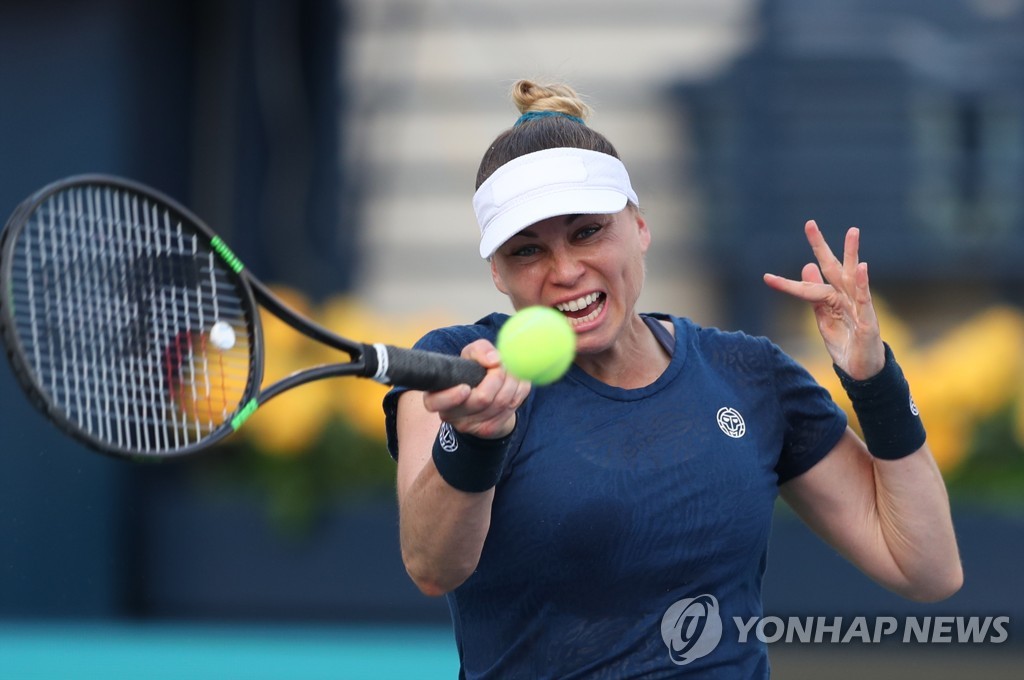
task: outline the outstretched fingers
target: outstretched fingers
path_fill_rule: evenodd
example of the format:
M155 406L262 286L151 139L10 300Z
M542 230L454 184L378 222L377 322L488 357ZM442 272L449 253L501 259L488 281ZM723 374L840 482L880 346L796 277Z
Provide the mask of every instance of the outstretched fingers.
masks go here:
M860 233L859 229L855 227L851 227L847 232L845 238L843 264L844 278L850 281L855 281L857 269L859 264L859 247Z
M867 264L859 259L860 230L852 227L846 233L841 262L829 247L816 223L810 219L805 225L805 235L817 261L803 266L800 282L765 273L764 282L770 287L812 304L820 333L834 362L855 377L874 375L884 363L884 347L880 337L877 317L871 299Z
M867 264L859 261L860 230L854 226L846 232L842 261L837 257L827 243L820 229L814 220L808 220L803 230L817 262L805 265L801 273L801 281L796 281L770 274L765 274L764 281L772 288L809 302L837 301L836 295L848 298L859 306L866 304L870 306L870 295L867 288Z
M814 220L808 220L805 224L804 230L806 238L812 250L825 281L834 284L844 276L846 263L839 260L828 245L820 229ZM856 250L853 255L856 257Z
M842 291L852 302L858 318L868 321L869 325L875 323L875 318L871 298L868 273L868 266L866 262L861 262L859 258L860 230L852 226L846 233L844 249Z
M857 265L854 275L853 299L857 312L857 316L863 325L867 326L870 331L876 331L878 323L872 301L869 282L868 267L867 262L862 262Z
M804 301L814 303L819 303L828 299L833 294L833 287L825 282L817 264L807 263L801 273L801 280L797 281L769 273L764 274L763 279L768 286L776 290L787 294Z

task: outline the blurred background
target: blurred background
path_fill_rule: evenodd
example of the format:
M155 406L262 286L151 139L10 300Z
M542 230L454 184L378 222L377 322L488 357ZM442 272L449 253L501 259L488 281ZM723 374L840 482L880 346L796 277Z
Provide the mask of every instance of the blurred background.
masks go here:
M760 281L764 271L795 277L810 255L802 234L803 221L816 218L836 249L847 226L859 225L885 334L907 372L952 496L966 573L963 591L937 606L911 605L867 582L779 507L765 584L765 613L780 616L1011 616L1010 641L999 645L772 645L776 677L1017 677L1024 661L1020 630L1024 612L1024 306L1024 0L633 0L627 3L466 0L7 0L0 4L0 210L6 214L38 187L69 174L95 171L129 176L173 195L212 225L256 274L312 317L351 337L407 344L432 327L509 310L476 254L477 230L470 203L477 164L490 139L516 119L507 92L516 78L567 81L587 96L595 111L590 123L613 140L629 169L655 237L641 309L676 312L708 325L768 335L803 362L842 400L807 310L772 294ZM392 463L382 443L381 387L353 381L312 385L269 404L214 456L146 467L96 456L58 434L27 404L5 363L0 368L0 676L25 677L453 677L457 662L445 604L420 595L405 575L398 551ZM268 380L325 356L268 319Z

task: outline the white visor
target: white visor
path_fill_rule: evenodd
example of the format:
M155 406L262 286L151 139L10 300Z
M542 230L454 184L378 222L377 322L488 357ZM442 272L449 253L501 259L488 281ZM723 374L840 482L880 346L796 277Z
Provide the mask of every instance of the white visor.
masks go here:
M514 159L498 168L477 190L472 201L481 232L480 257L488 258L507 240L523 229L539 221L561 215L618 213L629 203L639 204L625 167L619 159L605 153L573 148L554 148L531 153Z

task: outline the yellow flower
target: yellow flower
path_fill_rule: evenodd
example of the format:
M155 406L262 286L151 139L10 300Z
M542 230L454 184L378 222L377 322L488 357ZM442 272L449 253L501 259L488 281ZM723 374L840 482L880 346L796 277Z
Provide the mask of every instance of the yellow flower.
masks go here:
M338 296L327 301L322 307L320 314L321 322L328 328L346 337L369 343L382 343L404 348L412 345L425 333L432 328L444 325L435 317L390 317L375 312L351 297ZM381 404L384 396L390 388L368 379L351 379L336 388L332 399L335 412L345 419L364 435L384 441L384 417Z
M914 343L913 334L905 322L895 314L885 300L876 296L871 300L874 308L883 340L891 347L895 355L899 359L905 351L910 351Z
M976 420L989 417L1008 403L1018 389L1024 343L1024 323L1019 312L1011 307L997 306L983 311L955 328L923 351L923 362L935 379L940 380L944 399L950 407L973 416Z
M922 420L927 433L927 443L938 466L944 475L949 475L965 462L967 454L971 431L975 423L964 417L958 417L957 414L943 413L938 410L933 410L929 412L922 412Z
M187 356L185 363L176 368L176 375L172 380L174 396L185 419L184 427L208 432L227 421L241 404L247 383L250 351L248 340L245 336L239 336L235 345L228 349L218 349L201 338L186 340L188 347L167 348L170 356L180 353Z
M260 450L272 455L291 456L302 454L318 438L331 414L329 381L320 381L306 384L286 392L261 406L241 430ZM295 372L318 364L318 343L308 338L271 314L263 312L261 316L265 349L264 388ZM302 293L286 287L276 286L271 289L283 302L303 315L313 319L314 309Z
M923 348L916 345L907 327L892 314L884 301L876 298L874 304L884 339L890 344L904 372L928 433L929 445L937 462L945 474L951 472L964 462L973 430L982 421L991 417L1014 398L1018 399L1018 436L1024 444L1024 389L1020 386L1024 375L1024 317L1017 308L999 305L986 309L954 327L931 344ZM818 381L830 391L837 402L849 414L853 428L858 429L855 415L828 362L814 359L804 363Z

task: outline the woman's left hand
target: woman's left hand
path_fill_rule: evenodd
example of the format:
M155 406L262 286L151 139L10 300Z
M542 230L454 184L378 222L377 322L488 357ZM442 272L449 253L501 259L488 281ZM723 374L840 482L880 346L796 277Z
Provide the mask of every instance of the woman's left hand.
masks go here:
M884 367L885 355L878 322L870 295L867 264L858 260L860 229L850 228L846 234L842 262L835 256L825 240L815 221L811 220L805 224L805 234L818 263L804 265L800 282L771 274L764 274L764 281L770 287L812 304L818 329L835 364L855 379L862 380L877 374Z

